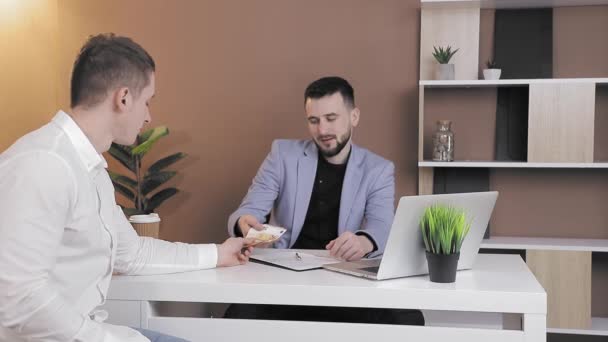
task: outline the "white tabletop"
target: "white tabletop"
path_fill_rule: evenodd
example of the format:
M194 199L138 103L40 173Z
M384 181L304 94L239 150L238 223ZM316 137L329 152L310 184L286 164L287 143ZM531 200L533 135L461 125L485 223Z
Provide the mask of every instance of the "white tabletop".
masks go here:
M546 314L546 293L519 256L479 254L473 270L458 271L456 283L448 284L431 283L427 276L410 277L391 280L375 281L324 270L297 272L256 263L233 267L154 276L114 276L107 299L128 300L236 303L250 303L360 307L409 308L432 310L531 313Z

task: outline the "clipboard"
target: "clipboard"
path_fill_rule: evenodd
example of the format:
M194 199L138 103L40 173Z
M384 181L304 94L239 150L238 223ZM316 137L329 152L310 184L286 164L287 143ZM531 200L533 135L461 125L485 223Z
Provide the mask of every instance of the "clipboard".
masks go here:
M296 271L303 271L319 269L328 264L339 263L340 261L329 256L329 251L325 250L313 250L291 249L257 248L253 252L249 258L260 263Z

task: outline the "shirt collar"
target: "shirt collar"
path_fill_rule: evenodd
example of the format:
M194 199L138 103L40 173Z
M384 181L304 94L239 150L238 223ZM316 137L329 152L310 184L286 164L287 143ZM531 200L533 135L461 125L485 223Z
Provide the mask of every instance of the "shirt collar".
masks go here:
M52 120L56 124L64 131L77 152L80 159L88 171L89 172L95 168L100 167L107 168L108 165L104 157L96 151L94 147L81 129L76 123L68 114L61 110L60 109Z

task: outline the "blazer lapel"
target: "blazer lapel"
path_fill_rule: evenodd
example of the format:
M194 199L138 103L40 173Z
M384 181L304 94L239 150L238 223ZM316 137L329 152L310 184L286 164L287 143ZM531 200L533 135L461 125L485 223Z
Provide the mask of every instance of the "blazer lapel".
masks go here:
M292 226L292 233L290 239L290 247L294 245L301 231L308 208L314 184L314 180L316 173L318 158L318 152L316 147L311 140L298 160L297 171L297 183L295 197L295 205Z
M360 165L362 161L361 156L356 145L352 144L351 152L345 173L342 189L340 205L339 220L338 233L341 234L347 230L346 223L348 222L348 218L361 182L362 176L361 166Z

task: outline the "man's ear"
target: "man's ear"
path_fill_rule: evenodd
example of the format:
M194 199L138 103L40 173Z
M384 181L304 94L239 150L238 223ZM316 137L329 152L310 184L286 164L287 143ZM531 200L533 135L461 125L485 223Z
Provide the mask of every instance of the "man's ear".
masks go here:
M360 110L356 107L351 110L350 115L351 125L355 128L358 124L360 116Z
M132 98L129 89L125 87L123 87L118 89L114 92L113 101L114 107L119 111L124 111L127 107L131 105Z

